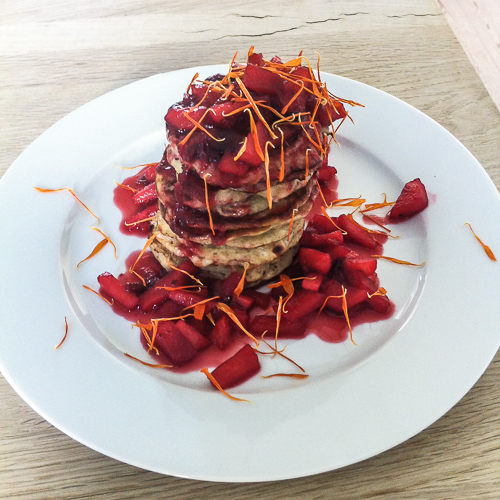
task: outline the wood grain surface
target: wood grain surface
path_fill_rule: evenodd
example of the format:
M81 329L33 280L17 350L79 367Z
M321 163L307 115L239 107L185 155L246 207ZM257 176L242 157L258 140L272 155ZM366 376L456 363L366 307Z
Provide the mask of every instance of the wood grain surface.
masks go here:
M426 113L454 134L478 159L495 183L500 188L500 114L434 0L360 0L273 2L255 0L183 1L129 0L117 1L4 0L0 7L0 113L3 133L0 143L0 173L4 173L19 154L47 128L73 110L100 95L131 82L161 72L199 65L229 62L236 50L245 55L251 45L269 57L276 54L289 59L303 49L307 55L319 51L323 70L360 81L391 93ZM126 465L93 451L65 436L30 409L0 377L0 499L29 499L234 498L245 499L334 498L421 499L496 499L500 497L500 354L469 393L457 405L432 426L396 448L352 466L315 476L273 483L221 484L164 476Z

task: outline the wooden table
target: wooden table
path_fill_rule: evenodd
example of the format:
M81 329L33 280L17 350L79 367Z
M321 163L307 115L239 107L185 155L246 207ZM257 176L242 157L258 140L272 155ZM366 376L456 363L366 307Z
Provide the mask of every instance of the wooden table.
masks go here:
M420 109L452 132L477 158L500 188L500 115L434 0L377 0L301 1L290 7L288 2L221 0L217 2L136 0L110 1L5 0L0 18L0 85L2 128L0 170L3 174L16 157L45 129L74 109L104 93L141 78L179 68L230 61L236 49L244 56L251 44L270 58L274 53L289 59L303 49L307 53L320 52L323 70L355 79L389 92ZM303 479L257 484L220 484L169 477L131 467L94 452L59 432L35 413L14 392L4 379L0 377L0 497L37 499L120 498L388 498L500 498L500 353L496 358L472 390L456 406L432 426L398 447L368 460L343 469Z

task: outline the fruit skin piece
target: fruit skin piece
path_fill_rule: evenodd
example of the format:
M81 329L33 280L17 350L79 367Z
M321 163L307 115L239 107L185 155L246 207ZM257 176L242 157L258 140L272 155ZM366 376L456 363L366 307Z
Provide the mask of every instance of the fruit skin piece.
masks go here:
M364 247L371 249L376 248L378 244L376 240L364 229L353 222L344 214L343 214L338 217L333 219L336 225L346 232L344 235L344 240L352 242Z
M165 354L174 365L180 366L190 361L197 355L198 351L178 329L175 326L171 321L164 321L158 323L158 329L154 344L161 352Z
M324 275L326 275L330 270L332 266L332 260L329 254L320 251L315 249L311 248L302 247L299 252L299 261L301 265L305 270L310 271L316 271Z
M187 323L183 320L180 320L175 323L175 326L180 333L192 344L195 349L200 350L208 346L210 343L209 339L206 337L195 328L191 325Z
M223 389L228 389L239 385L258 373L262 369L257 355L250 345L246 344L231 357L222 363L211 372L211 374Z
M401 219L407 219L423 211L428 205L428 198L425 186L418 177L412 181L406 183L395 203L388 215L390 219L394 220Z
M114 300L130 310L135 309L139 303L139 299L138 296L128 291L122 283L109 272L105 272L98 276L98 281L102 290Z

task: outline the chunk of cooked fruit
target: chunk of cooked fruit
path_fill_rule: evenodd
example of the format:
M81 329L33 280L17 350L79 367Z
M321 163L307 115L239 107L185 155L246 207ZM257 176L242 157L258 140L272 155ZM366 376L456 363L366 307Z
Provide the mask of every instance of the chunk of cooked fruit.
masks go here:
M329 254L325 253L313 248L302 247L299 252L299 261L303 269L307 271L316 271L324 275L326 275L330 270L332 266L332 260Z
M210 334L210 338L216 347L221 350L225 349L231 343L232 337L232 327L230 318L226 315L222 315L216 322Z
M278 331L278 339L296 339L306 337L307 318L290 321L283 317L282 314ZM277 320L276 316L268 315L258 315L253 318L251 325L251 332L255 335L260 338L264 332L267 332L266 337L267 340L276 338L275 337L277 325Z
M425 186L423 184L419 178L417 178L405 184L402 191L388 215L391 220L409 218L423 211L428 205L428 198Z
M139 303L139 299L137 295L127 290L124 284L123 284L109 272L105 272L98 276L98 281L103 292L104 292L115 301L119 303L130 310L135 309Z
M175 366L180 366L192 360L197 355L198 351L176 327L171 321L162 321L158 323L158 329L154 344L162 353L166 355Z
M260 370L261 366L257 355L250 345L246 344L231 357L222 363L210 373L224 390L239 385L258 373Z
M301 290L296 291L286 305L286 309L287 313L282 314L282 319L292 322L306 317L320 308L326 297L324 294L308 290L301 289Z
M345 232L344 239L351 242L367 248L372 249L376 248L378 244L376 240L364 229L351 220L344 214L343 214L338 217L333 219L336 225L341 228Z
M195 328L191 325L187 323L183 320L180 320L175 323L175 326L193 346L195 349L200 350L206 347L210 344L210 340Z

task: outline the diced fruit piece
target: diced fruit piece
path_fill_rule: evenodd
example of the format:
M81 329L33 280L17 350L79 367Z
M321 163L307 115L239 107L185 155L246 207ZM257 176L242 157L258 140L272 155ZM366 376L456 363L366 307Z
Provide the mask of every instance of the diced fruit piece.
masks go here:
M242 274L234 271L228 277L221 281L216 282L214 289L215 295L218 295L223 302L228 302L232 299L234 292L240 281L242 277Z
M225 349L230 343L232 339L232 327L230 318L226 315L222 315L216 322L215 326L214 326L210 335L210 338L217 348L221 350Z
M314 229L307 227L304 231L301 238L300 242L302 246L313 248L321 248L327 246L332 243L343 243L343 238L341 230L335 230L331 232L322 234L316 233Z
M255 144L254 138L250 132L246 138L246 148L238 160L245 162L252 166L260 166L263 162L263 160L258 153ZM266 142L269 141L276 146L279 142L280 139L273 141L266 128L260 120L256 122L256 129L258 141L262 154L264 155Z
M238 118L240 116L239 113L235 113L229 116L226 116L230 113L235 112L246 104L243 102L238 102L227 100L228 101L218 102L211 106L211 110L208 116L211 121L220 127L229 128Z
M320 273L309 273L303 281L302 279L302 288L308 290L317 292L320 288L323 280L323 275Z
M233 175L242 176L246 174L250 168L249 164L242 161L234 161L234 154L226 151L220 161L218 166L221 172Z
M106 272L98 276L98 281L102 290L114 300L130 310L136 308L139 302L138 296L128 291L122 283L110 273Z
M195 349L200 350L208 346L210 343L209 339L206 337L195 328L181 319L174 324L179 332L180 331L193 346Z
M342 285L335 280L328 280L323 287L324 295L332 297L326 302L326 307L338 313L343 313L342 306L343 301L342 296ZM363 302L367 299L367 294L366 290L358 289L354 287L348 286L346 287L346 303L348 308L351 308Z
M378 244L376 240L364 229L351 220L344 214L343 214L333 220L340 228L346 232L344 235L344 239L352 242L364 247L372 249L376 248Z
M302 247L299 252L299 261L301 265L305 270L316 271L322 274L327 274L331 268L332 264L332 260L329 254L320 251L315 249L311 248Z
M143 254L136 263L134 267L134 271L145 280L147 286L150 287L161 277L163 272L163 268L154 256L153 253L148 251Z
M149 232L150 221L142 222L138 222L149 219L155 215L158 210L158 206L155 202L142 210L138 213L128 218L124 221L124 225L127 230L131 232L137 231L140 232Z
M151 183L135 193L132 198L135 204L141 205L148 204L152 202L157 200L157 194L155 181Z
M201 119L207 108L203 106L194 109L187 113L187 109L181 105L173 105L168 111L165 120L169 126L174 129L184 131L188 131L194 128L194 123L185 116L188 114L193 120L197 122Z
M248 295L242 293L237 297L235 296L232 301L232 302L240 308L246 310L250 309L254 303L254 299Z
M402 191L388 215L392 219L396 219L409 218L419 213L428 206L428 197L425 187L418 177L412 181L406 183Z
M328 166L328 164L322 166L319 170L318 175L318 180L321 182L325 182L329 181L334 178L337 173L337 170L332 166Z
M320 308L326 297L324 294L302 289L295 292L291 299L288 302L286 306L287 313L282 314L282 319L285 319L291 322L305 318L310 314Z
M278 332L278 339L296 339L305 337L306 334L307 318L291 321L288 320L282 315ZM277 323L277 319L275 315L256 315L252 321L251 326L251 330L253 334L260 338L263 333L267 331L265 339L268 341L275 338Z
M243 83L247 89L260 93L267 94L274 94L281 89L283 82L279 75L263 67L252 64L247 64L242 80Z
M158 329L154 345L171 360L172 363L177 366L181 366L194 358L197 354L197 350L175 326L171 321L163 321L158 323Z
M327 251L333 261L340 259L344 259L351 251L349 248L341 243L334 241L330 241L328 245L325 250Z
M367 300L367 306L371 309L381 314L385 314L389 310L391 303L388 297L384 295L375 295Z
M134 274L127 270L126 272L119 275L118 278L119 282L124 285L126 290L135 294L140 293L144 290L145 287L142 281L138 276Z
M211 373L222 389L227 389L239 385L258 373L260 370L260 363L257 355L250 345L246 344L231 357L214 369Z
M155 318L176 318L180 316L184 307L173 301L167 299L158 306L155 310Z
M169 293L169 297L172 301L176 302L184 307L190 307L203 300L207 297L206 293L197 293L186 290L170 290Z
M156 307L163 302L169 297L169 290L166 290L165 287L177 287L186 285L192 281L182 270L190 274L196 274L197 269L191 261L187 260L178 265L178 270L171 270L167 275L157 281L153 287L143 293L140 297L140 308L144 311L149 311Z
M254 300L254 305L260 308L265 310L269 308L271 300L271 294L267 293L260 292L254 289L248 288L245 290L245 294L250 297Z
M372 257L363 257L355 252L351 251L344 260L343 264L344 270L348 273L355 271L360 271L367 276L371 275L376 272L377 264L377 259Z
M318 234L322 234L331 233L332 231L339 230L332 223L330 219L320 214L316 214L309 222L307 228L313 232Z

